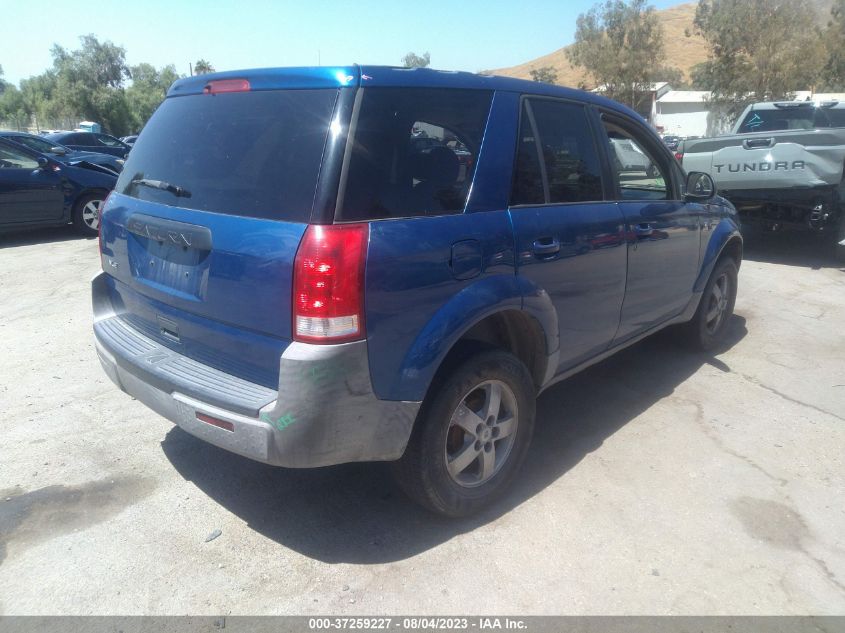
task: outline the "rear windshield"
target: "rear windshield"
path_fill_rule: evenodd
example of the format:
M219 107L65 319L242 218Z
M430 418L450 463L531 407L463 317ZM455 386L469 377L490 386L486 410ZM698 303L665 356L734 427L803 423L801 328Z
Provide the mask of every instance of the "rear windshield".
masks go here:
M363 220L461 213L468 197L492 99L492 92L477 90L411 88L366 88L360 101L342 205L337 215L338 221Z
M131 152L116 187L117 191L136 198L174 206L233 215L301 222L309 221L322 156L338 91L334 89L262 91L189 96L168 98L153 115ZM152 185L156 181L174 187L169 191ZM180 187L178 196L172 192Z
M811 129L837 127L845 127L845 109L838 109L818 107L811 105L802 105L768 110L752 110L747 114L740 127L740 133L778 131L798 129Z

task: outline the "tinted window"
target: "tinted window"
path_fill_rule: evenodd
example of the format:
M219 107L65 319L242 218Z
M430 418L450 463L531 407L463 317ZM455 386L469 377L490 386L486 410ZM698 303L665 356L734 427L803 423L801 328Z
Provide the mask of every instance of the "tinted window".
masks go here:
M609 147L611 165L616 175L619 198L627 200L663 200L669 198L668 189L669 178L665 168L655 158L645 142L639 140L628 131L610 123L605 123Z
M36 160L24 154L17 149L4 144L0 144L0 169L22 169L33 170L38 168L38 164Z
M826 114L830 122L830 127L845 127L845 108L839 107L841 108L833 108L826 110Z
M538 135L547 178L550 203L561 203L602 200L601 166L584 107L578 105L547 100L530 100Z
M537 142L534 135L530 119L524 106L521 119L511 199L511 205L534 204L544 204L545 198L542 175L540 166Z
M95 135L95 137L98 141L104 145L111 147L122 147L122 143L116 139L107 135L99 134Z
M146 125L143 138L134 145L116 187L117 191L138 198L175 206L235 215L308 222L323 152L338 91L327 90L281 90L178 97L166 99ZM190 191L190 197L176 197L169 192L137 184L139 179L161 180Z
M51 153L51 149L57 145L41 138L29 136L13 136L9 137L11 141L16 142L40 153Z
M370 88L364 90L359 107L349 162L346 166L346 187L337 219L356 220L461 213L466 203L492 97L489 91L410 88Z
M811 104L797 105L777 108L770 110L752 110L746 115L740 127L739 133L777 131L799 129L811 129L835 127L845 127L845 109L818 108Z

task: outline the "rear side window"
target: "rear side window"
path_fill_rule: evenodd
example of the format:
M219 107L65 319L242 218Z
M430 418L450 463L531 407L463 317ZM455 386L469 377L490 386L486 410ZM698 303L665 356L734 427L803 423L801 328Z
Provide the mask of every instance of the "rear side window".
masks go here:
M120 147L121 143L116 139L107 135L99 134L95 135L95 137L99 142L106 146L113 147Z
M286 90L194 95L166 99L146 125L142 139L134 145L115 189L128 196L174 206L233 215L301 222L309 220L324 147L338 93L333 89ZM171 192L143 184L141 180L165 182L190 193L178 197Z
M492 99L490 91L416 88L368 88L363 90L357 112L353 118L355 126L348 163L345 167L345 188L337 216L337 220L350 221L461 213L467 201Z
M515 170L511 204L555 204L603 200L601 165L585 109L580 105L551 100L531 99L524 104Z

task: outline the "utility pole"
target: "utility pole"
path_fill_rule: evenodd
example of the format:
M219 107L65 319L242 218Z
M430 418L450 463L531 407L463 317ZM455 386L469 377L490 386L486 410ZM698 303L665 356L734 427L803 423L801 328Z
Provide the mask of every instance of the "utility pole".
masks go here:
M319 48L318 51L318 66L321 66L321 52Z
M193 73L192 64L193 63L189 62L189 76L193 76Z

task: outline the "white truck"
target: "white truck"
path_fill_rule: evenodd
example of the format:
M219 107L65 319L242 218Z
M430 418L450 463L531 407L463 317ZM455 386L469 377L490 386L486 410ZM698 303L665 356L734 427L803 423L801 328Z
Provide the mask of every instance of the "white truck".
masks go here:
M843 179L845 164L845 103L836 102L793 101L757 103L747 107L736 123L731 135L684 141L677 154L686 171L702 171L711 175L721 195L731 201L737 209L744 227L756 225L767 230L804 229L831 234L837 244L837 256L845 259L845 189Z

